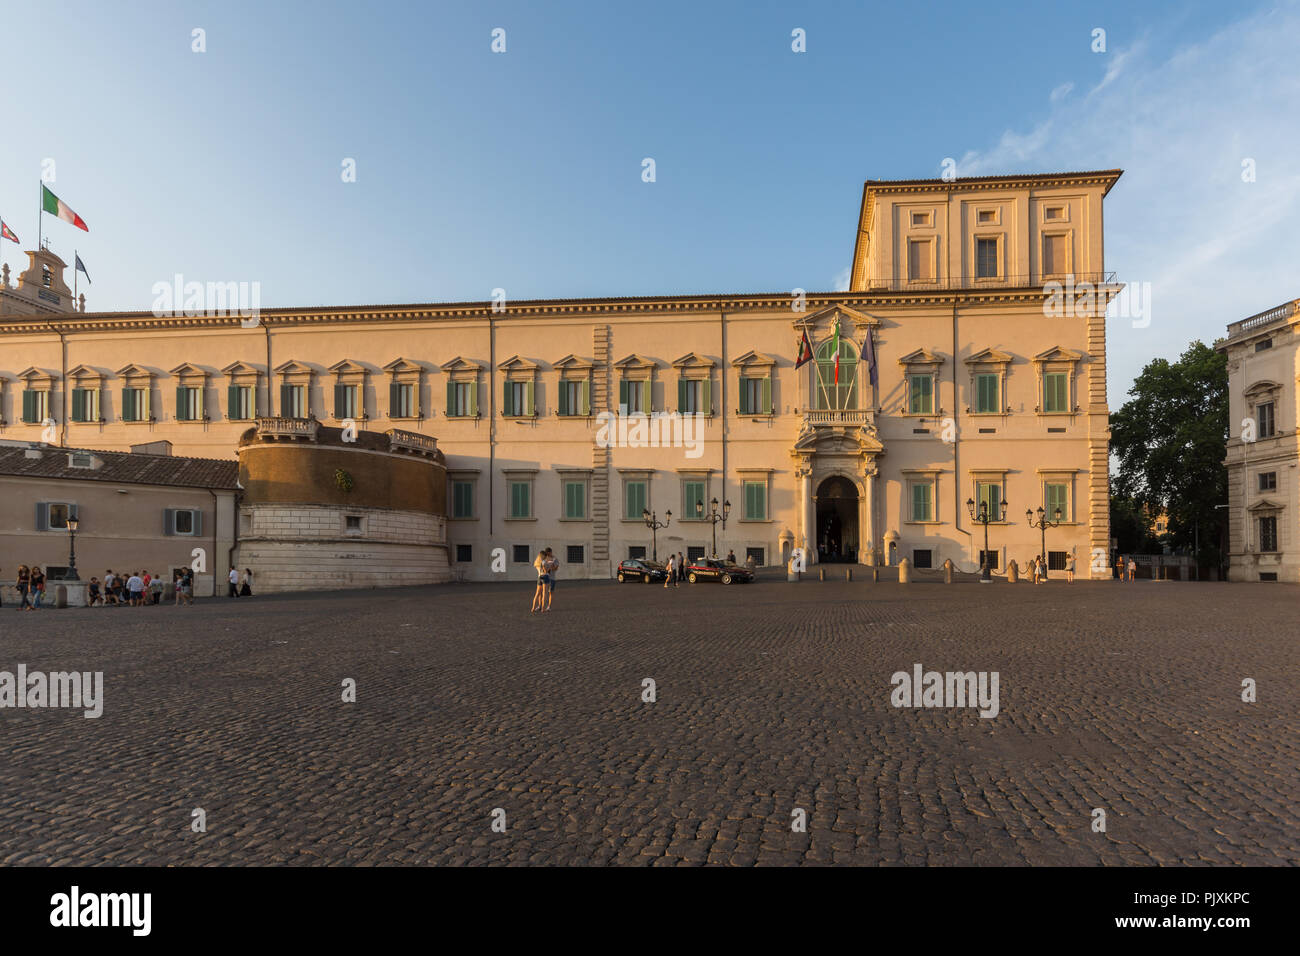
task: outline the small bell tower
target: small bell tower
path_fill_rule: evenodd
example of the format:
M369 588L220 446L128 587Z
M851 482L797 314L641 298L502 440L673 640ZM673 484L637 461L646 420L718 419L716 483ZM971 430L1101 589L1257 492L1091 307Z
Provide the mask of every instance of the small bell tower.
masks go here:
M5 266L0 276L0 315L37 315L71 313L77 310L71 289L65 284L64 275L67 265L62 259L47 248L26 251L29 258L28 268L19 275L16 288L9 284L9 268Z

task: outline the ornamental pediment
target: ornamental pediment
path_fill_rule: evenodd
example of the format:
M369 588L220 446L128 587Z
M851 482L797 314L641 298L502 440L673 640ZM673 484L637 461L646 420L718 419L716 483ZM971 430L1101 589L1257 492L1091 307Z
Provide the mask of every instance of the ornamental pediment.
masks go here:
M1033 357L1033 361L1037 363L1054 362L1077 362L1083 357L1082 353L1059 346L1055 346Z
M675 360L671 363L674 368L684 369L691 368L705 368L712 369L716 364L713 360L703 356L696 352L690 352Z
M540 368L539 364L531 360L525 358L518 355L514 355L498 364L498 370L503 371L535 371Z
M186 362L170 370L168 374L175 377L195 377L200 376L205 377L209 374L207 370L188 362Z
M614 367L620 369L652 369L657 367L658 362L652 359L649 359L637 353L633 353L614 363Z
M773 356L753 350L750 350L741 356L732 360L732 365L737 368L762 367L773 367L778 363Z
M593 360L577 356L578 355L570 354L554 363L555 368L561 370L588 370L594 368L595 364Z
M441 366L441 369L446 372L471 371L476 372L480 371L482 367L479 363L457 356Z
M297 360L290 360L274 368L274 373L282 375L311 375L315 371L313 367Z
M382 367L383 371L396 374L401 373L406 373L419 372L423 370L422 366L400 357Z
M868 329L881 325L880 320L866 313L841 304L835 304L809 314L797 317L792 324L796 329L814 331L820 333L829 331L837 319L840 321L841 335L852 336L860 329Z
M946 360L941 356L925 348L920 348L898 359L899 364L904 366L913 365L942 365Z
M1013 360L1013 355L991 348L986 348L965 359L965 363L969 365L982 364L998 364L1003 365L1010 364Z
M240 376L259 375L259 368L242 361L237 361L221 369L221 373L228 376Z
M351 359L344 359L328 367L328 371L335 373L336 375L355 374L363 374L369 371L367 367Z

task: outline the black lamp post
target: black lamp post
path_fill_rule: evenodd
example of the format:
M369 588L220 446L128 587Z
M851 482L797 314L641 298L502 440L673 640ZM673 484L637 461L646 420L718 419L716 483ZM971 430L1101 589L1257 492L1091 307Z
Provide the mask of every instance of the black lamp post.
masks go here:
M1005 513L1009 504L1003 499L1000 503L1000 512L998 516L990 515L987 502L980 502L977 513L974 499L968 499L967 505L971 518L984 526L984 546L981 565L981 583L991 583L991 574L989 564L988 524L992 521L1001 520L1000 515Z
M710 501L711 513L705 516L704 509L704 503L701 499L696 502L697 518L710 521L712 528L712 558L717 558L716 536L717 526L720 521L725 531L725 525L731 506L729 500L723 502L723 512L718 511L719 500L715 497Z
M1040 528L1042 542L1040 554L1044 562L1048 561L1045 543L1045 530L1048 526L1056 528L1061 523L1062 513L1059 507L1054 510L1054 521L1049 517L1043 508L1039 507L1036 512L1037 516L1036 521L1034 512L1027 508L1026 515L1030 528Z
M79 519L75 517L69 517L66 522L70 535L70 548L69 565L67 573L66 580L75 581L79 580L75 562L75 535L79 525Z
M642 514L646 526L652 530L652 551L653 559L657 564L657 530L661 528L665 528L669 525L672 513L671 511L667 511L665 521L661 523L657 521L657 515L644 508Z

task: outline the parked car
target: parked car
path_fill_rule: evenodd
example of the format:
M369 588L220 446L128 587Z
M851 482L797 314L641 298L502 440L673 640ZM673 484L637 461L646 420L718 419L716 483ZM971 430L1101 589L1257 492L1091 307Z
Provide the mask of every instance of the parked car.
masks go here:
M726 585L734 583L749 583L755 579L754 573L746 567L714 558L702 558L686 563L687 580L692 584L702 581L718 581Z
M664 565L645 559L631 558L620 562L617 571L617 580L621 583L638 580L645 583L662 582L667 579L667 571Z

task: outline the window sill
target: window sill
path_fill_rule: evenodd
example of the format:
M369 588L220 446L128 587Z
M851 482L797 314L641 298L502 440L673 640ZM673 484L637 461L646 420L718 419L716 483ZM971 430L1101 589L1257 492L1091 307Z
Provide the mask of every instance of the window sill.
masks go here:
M745 524L771 524L773 519L769 518L755 519L746 518L742 519L733 519L736 523Z
M938 526L944 524L944 522L937 520L907 520L902 523L910 525L931 526ZM990 522L991 525L998 522Z
M534 522L538 520L536 517L506 517L502 519L507 522Z
M577 518L563 517L558 519L560 522L575 523L591 523L593 519L589 518Z
M462 517L451 516L446 520L453 521L476 521L480 520L478 516Z
M445 413L444 414L446 418L452 420L477 420L481 418L481 415L456 415Z

